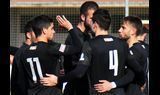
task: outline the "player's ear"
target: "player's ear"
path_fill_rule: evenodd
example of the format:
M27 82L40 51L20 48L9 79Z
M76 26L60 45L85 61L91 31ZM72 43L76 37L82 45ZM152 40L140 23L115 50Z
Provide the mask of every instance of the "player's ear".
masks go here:
M93 22L95 23L93 24L96 29L99 25L98 26L97 22Z
M92 29L95 33L96 31L96 30L98 26L98 25L95 21L92 25Z
M130 28L132 28L130 32L131 35L136 35L137 29L136 29L132 27Z
M82 21L84 22L85 20L85 15L84 14L80 14L82 15L80 16Z
M26 35L28 39L31 39L31 35L30 32L27 32Z
M43 28L42 31L43 34L46 34L47 33L47 29L45 28Z

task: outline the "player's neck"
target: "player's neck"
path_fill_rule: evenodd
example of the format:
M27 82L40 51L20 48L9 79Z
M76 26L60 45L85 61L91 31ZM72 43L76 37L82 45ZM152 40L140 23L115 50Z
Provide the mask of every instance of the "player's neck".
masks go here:
M104 30L98 30L95 34L96 36L103 35L108 35L108 31Z
M30 45L32 43L30 39L26 39L25 44Z
M129 46L129 48L133 46L133 44L139 42L136 36L131 36L127 41L127 42Z
M41 36L37 37L37 40L35 41L40 42L44 42L48 43L48 42L47 38Z
M83 32L85 31L84 21L83 23L82 21L78 23L77 27Z

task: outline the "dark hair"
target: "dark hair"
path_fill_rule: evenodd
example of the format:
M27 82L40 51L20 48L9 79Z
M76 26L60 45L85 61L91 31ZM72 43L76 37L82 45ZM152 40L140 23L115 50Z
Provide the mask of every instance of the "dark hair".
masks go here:
M83 3L80 8L80 15L84 14L86 16L88 14L86 14L89 9L92 9L97 10L99 7L97 3L93 1L87 1Z
M123 22L129 22L133 27L137 29L136 36L137 34L137 36L141 34L143 25L142 26L142 22L140 18L136 16L126 16L128 17L124 17Z
M32 20L28 21L27 23L24 27L24 31L26 39L27 39L27 33L29 32L33 32L32 25Z
M149 33L149 31L144 25L140 34L141 35L143 35L145 33Z
M51 24L52 22L53 24L53 19L50 17L45 15L41 15L39 16L38 16L33 19L33 23L32 28L34 32L36 37L40 36L42 33L43 28L48 28Z
M110 25L111 21L111 17L109 11L104 9L98 9L98 10L94 12L92 19L93 23L96 22L100 27L101 28L105 30L109 30Z

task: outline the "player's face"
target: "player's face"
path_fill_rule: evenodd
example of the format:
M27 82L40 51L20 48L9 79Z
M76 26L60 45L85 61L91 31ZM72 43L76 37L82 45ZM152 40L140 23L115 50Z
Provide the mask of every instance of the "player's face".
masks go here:
M131 27L127 22L123 22L123 23L118 31L120 38L125 39L129 39L131 34L130 35Z
M86 28L91 29L92 24L92 20L93 14L95 11L96 10L90 9L87 11L87 14L85 18L84 24Z
M47 36L48 40L52 40L54 36L55 32L53 23L50 23L52 24L48 27L47 32L48 30Z

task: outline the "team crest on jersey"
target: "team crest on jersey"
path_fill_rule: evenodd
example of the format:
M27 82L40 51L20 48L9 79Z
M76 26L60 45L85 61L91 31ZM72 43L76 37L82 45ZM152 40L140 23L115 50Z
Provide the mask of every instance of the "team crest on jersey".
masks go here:
M104 38L105 43L106 42L110 42L113 41L113 38Z
M31 50L36 50L37 48L37 46L32 46L28 49Z

